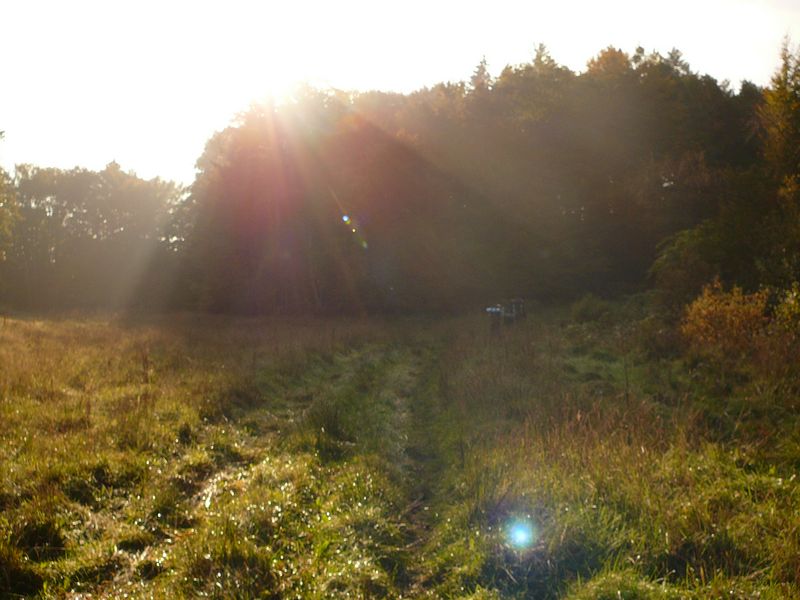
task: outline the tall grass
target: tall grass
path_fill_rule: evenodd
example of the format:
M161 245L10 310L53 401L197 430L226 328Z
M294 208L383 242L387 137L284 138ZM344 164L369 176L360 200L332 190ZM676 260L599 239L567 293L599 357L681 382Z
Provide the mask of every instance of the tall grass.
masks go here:
M727 597L795 597L800 583L797 509L800 493L795 474L798 455L773 462L775 448L793 444L798 419L788 421L769 438L733 433L725 436L717 429L719 412L724 412L727 398L691 398L692 385L671 381L653 382L651 359L633 343L618 339L620 330L635 337L632 327L622 328L605 312L602 322L550 318L510 329L500 336L489 336L476 324L463 324L452 336L442 360L442 404L438 452L448 457L436 498L437 521L427 549L434 558L430 580L437 595L456 597L469 590L495 589L505 596L534 597L717 597L723 589ZM536 538L529 548L515 549L509 541L508 525L521 518L532 522ZM688 376L686 366L673 367Z
M155 576L164 567L142 566L154 561L139 554L189 533L196 524L195 498L208 477L232 464L242 464L258 459L269 436L260 435L276 427L282 406L298 402L287 390L315 366L340 352L385 339L388 331L378 323L352 320L313 321L238 320L185 316L132 323L115 320L5 320L0 333L0 593L100 589L127 571Z
M656 324L645 312L591 299L569 310L543 312L494 336L482 320L469 318L440 321L308 320L280 321L186 316L136 322L94 320L9 320L0 332L0 592L57 598L77 591L102 596L327 598L331 597L532 598L791 598L800 596L800 489L796 475L800 460L800 423L785 389L746 379L721 395L710 368L652 341ZM522 548L509 535L515 522L530 525L532 537Z

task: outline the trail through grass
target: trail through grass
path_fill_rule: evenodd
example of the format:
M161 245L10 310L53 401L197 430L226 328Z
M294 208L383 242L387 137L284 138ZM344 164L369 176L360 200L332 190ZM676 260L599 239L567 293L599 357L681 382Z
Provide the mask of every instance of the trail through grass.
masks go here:
M482 321L466 319L443 322L308 321L289 322L213 320L142 324L14 321L0 332L0 437L0 593L47 597L382 598L792 598L798 593L800 544L797 415L782 403L780 424L766 410L733 413L727 408L748 401L741 396L724 403L701 397L703 387L677 358L654 359L636 351L629 330L614 322L575 322L553 313L492 336ZM530 527L531 539L516 547L510 529L517 522ZM766 425L775 428L768 438L753 434Z
M151 585L156 594L206 594L219 597L256 595L269 586L272 594L284 597L328 597L339 594L366 596L396 595L406 580L407 547L413 534L405 518L406 445L409 429L407 399L414 392L420 366L408 349L372 345L336 354L314 365L297 381L278 391L281 400L234 414L230 428L243 423L253 434L243 436L236 450L247 459L222 464L207 474L189 508L188 521L194 524L192 536L145 549L144 556L167 556L157 566L172 575L153 579ZM124 577L102 591L115 594L142 589L141 582L130 582ZM261 394L272 387L266 379Z

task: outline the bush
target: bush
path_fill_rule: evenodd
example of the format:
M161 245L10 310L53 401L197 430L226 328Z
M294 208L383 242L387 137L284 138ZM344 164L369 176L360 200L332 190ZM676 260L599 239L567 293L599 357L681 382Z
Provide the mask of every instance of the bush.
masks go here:
M679 353L683 346L681 337L674 325L659 315L650 315L637 322L633 331L635 344L648 358L665 358L673 356Z
M572 319L578 322L589 322L598 321L609 315L611 311L611 304L608 302L590 293L584 296L572 304L570 311Z
M798 376L797 363L800 358L800 283L794 282L790 288L782 292L774 311L774 317L770 324L768 337L762 362L770 374L777 377Z
M796 364L800 356L800 284L795 283L787 290L777 292L765 290L745 295L740 288L735 287L726 292L720 282L716 281L704 288L702 294L687 307L681 326L681 332L688 342L693 353L717 366L723 375L735 370L740 372L749 370L754 377L761 380L784 381L797 376ZM777 299L770 310L769 305L770 296Z
M759 343L766 332L768 321L766 310L769 293L764 290L750 294L744 294L740 288L735 287L727 293L718 279L715 282L704 287L700 296L687 307L681 326L681 332L686 338L693 353L700 357L708 359L725 371L742 367L753 362L759 351Z
M775 310L775 324L778 329L796 338L800 335L800 283L794 282L790 288L783 293L782 297Z
M720 245L715 227L710 223L704 223L692 229L681 231L660 244L658 256L650 270L649 276L654 285L656 299L662 308L674 315L702 289L703 283L709 281L718 270L719 252L714 250Z

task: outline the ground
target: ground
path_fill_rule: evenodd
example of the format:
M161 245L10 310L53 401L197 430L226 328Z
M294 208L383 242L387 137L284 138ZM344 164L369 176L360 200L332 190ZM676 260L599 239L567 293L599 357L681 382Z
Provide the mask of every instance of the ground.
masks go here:
M548 309L494 336L482 319L233 319L182 315L153 319L6 319L0 330L0 596L80 597L469 598L790 598L800 596L800 486L795 475L800 459L796 408L763 395L718 399L682 357L648 354L635 318L600 314L588 317ZM521 538L511 530L520 523L531 532Z

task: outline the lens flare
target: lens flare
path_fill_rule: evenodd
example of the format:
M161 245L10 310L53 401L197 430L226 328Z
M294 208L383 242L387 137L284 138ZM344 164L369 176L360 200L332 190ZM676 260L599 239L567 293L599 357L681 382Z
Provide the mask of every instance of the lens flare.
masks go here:
M530 547L535 542L536 534L533 524L527 520L520 519L510 523L508 527L507 535L509 543L514 547L518 549L524 549Z
M360 230L358 225L356 221L347 214L342 214L341 218L343 223L349 228L354 237L355 242L365 250L368 248L368 244Z

